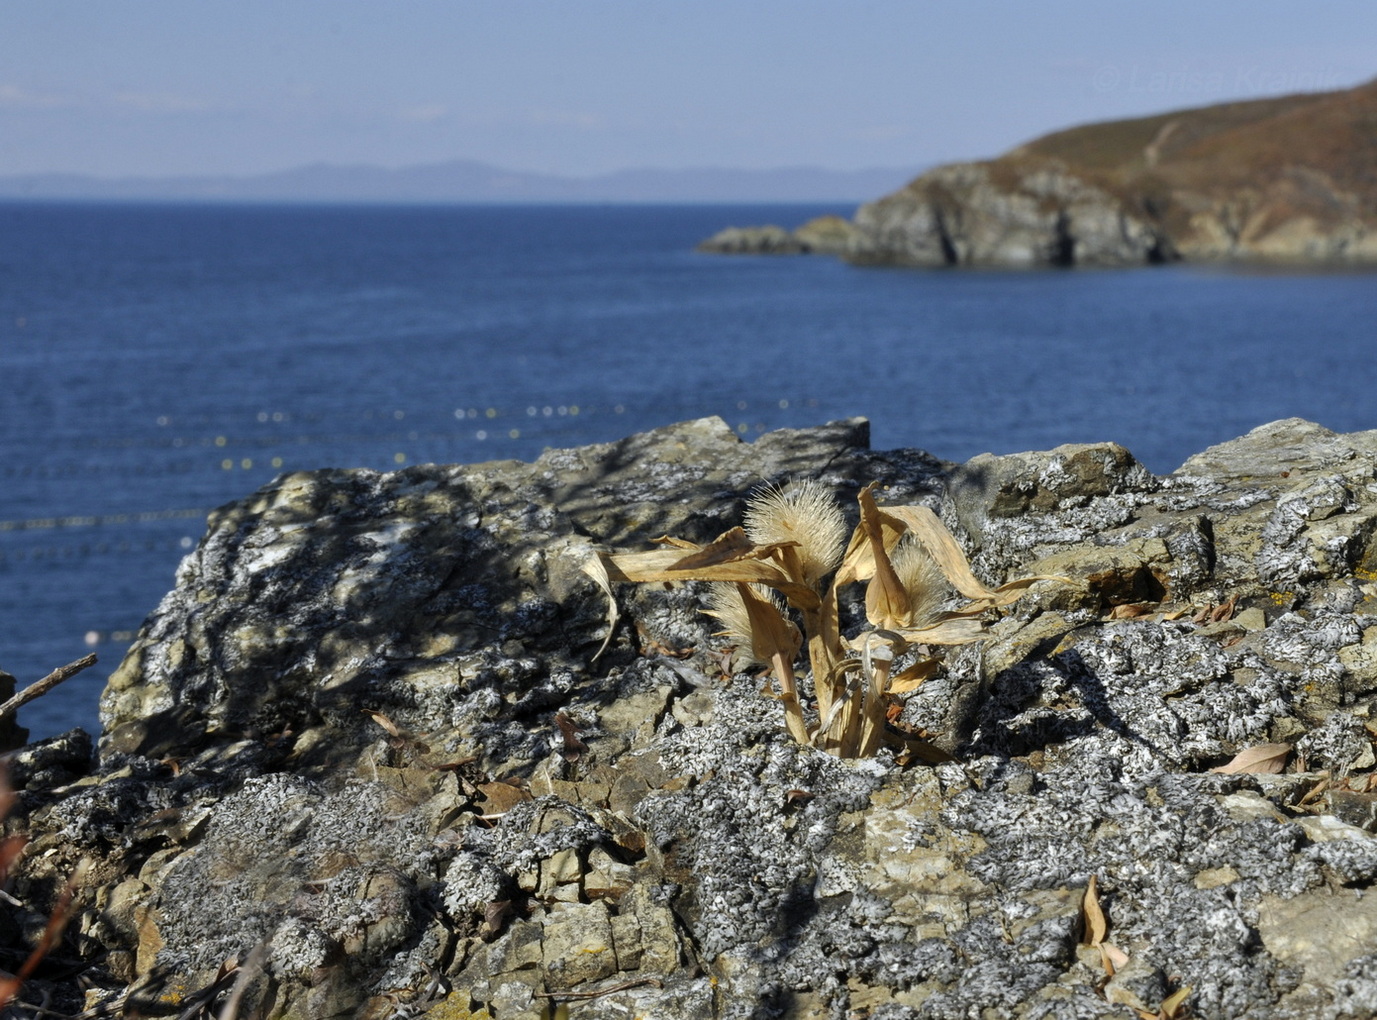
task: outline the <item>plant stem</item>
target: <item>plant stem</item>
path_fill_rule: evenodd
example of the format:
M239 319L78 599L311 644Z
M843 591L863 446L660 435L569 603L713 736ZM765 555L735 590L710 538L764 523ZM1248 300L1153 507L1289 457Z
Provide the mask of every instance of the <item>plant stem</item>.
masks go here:
M798 697L796 683L792 665L782 652L776 652L772 659L772 664L781 684L781 695L784 706L786 727L791 736L798 742L807 745L810 739L803 716L801 704Z

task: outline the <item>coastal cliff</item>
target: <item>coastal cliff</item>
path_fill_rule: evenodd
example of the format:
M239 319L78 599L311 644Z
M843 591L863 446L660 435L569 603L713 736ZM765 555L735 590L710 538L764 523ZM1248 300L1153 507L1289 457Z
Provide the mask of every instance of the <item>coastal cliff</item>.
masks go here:
M1339 435L1300 419L1274 422L1154 477L1125 448L1106 442L948 464L918 450L872 451L864 419L740 440L722 420L706 418L603 445L548 452L535 462L291 473L218 512L107 686L98 756L80 731L24 748L9 763L17 796L6 825L32 839L14 871L0 936L12 956L41 931L43 913L84 857L68 938L31 995L68 1015L101 1007L144 1016L211 1015L235 988L244 1017L600 1018L605 1017L1035 1017L1358 1018L1377 1012L1377 722L1377 432ZM617 587L619 623L586 565L596 549L646 549L661 534L702 544L738 525L754 486L812 478L850 505L867 484L882 507L926 505L947 524L983 583L1046 574L1014 607L988 612L988 640L948 652L937 673L892 703L889 722L941 750L938 765L884 753L847 761L793 741L768 682L734 666L696 584ZM865 611L849 595L842 619L854 628Z
M1352 89L1225 104L1072 128L1039 138L993 160L947 165L925 173L899 191L860 207L843 238L834 227L834 240L826 250L809 246L802 227L791 248L787 231L773 238L773 252L825 250L856 262L932 266L1136 265L1176 260L1365 264L1377 262L1377 89L1376 81ZM703 243L704 251L726 251L718 236Z

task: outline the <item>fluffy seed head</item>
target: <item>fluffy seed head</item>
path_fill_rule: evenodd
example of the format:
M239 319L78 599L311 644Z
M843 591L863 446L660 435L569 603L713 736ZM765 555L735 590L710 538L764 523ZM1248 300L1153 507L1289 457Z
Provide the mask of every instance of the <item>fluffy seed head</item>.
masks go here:
M910 603L910 627L922 627L934 622L950 593L950 586L934 559L919 542L908 536L899 542L890 558L896 575L908 594Z
M743 527L754 543L763 544L793 541L799 543L799 555L804 571L804 582L816 588L824 577L838 566L845 550L848 531L841 509L830 490L816 480L806 479L792 482L780 488L772 487L759 490L748 498Z
M718 582L712 584L708 593L706 613L718 619L723 625L722 632L738 650L738 661L745 660L747 665L770 665L770 658L756 650L749 614L736 582ZM757 595L769 600L784 617L788 611L778 593L764 585L753 584L749 586Z

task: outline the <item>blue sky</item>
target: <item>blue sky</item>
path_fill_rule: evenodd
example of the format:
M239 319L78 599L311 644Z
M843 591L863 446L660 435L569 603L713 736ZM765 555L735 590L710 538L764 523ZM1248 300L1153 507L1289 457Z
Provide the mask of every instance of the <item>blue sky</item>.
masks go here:
M250 174L319 161L390 166L473 158L518 169L584 175L632 167L914 166L992 155L1038 134L1070 124L1283 92L1346 87L1377 76L1377 2L1334 0L1309 5L1275 0L1157 0L1152 4L1104 0L922 2L918 0L693 0L98 0L0 0L0 174L64 171L97 175Z

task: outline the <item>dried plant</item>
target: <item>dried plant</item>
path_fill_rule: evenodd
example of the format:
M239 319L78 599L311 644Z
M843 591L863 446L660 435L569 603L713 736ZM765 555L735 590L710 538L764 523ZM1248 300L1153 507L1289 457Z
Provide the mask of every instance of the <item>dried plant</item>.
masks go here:
M0 972L0 1010L9 1007L13 1003L25 983L60 940L73 911L73 898L84 879L90 863L84 858L59 895L57 902L38 940L15 973ZM27 845L27 838L21 835L12 835L0 842L0 882L7 880L12 869ZM0 819L5 818L13 806L15 797L4 771L0 768Z
M749 499L744 528L733 528L706 546L666 537L657 551L601 554L585 568L612 598L617 582L714 581L708 612L724 622L725 632L751 660L769 667L778 683L787 731L797 740L846 758L872 755L885 741L902 743L921 757L938 758L942 752L887 729L885 711L893 697L913 690L936 671L939 662L927 646L960 645L980 639L984 628L981 617L989 610L1011 604L1042 577L1026 577L989 589L974 576L962 550L934 512L922 506L877 507L871 484L859 494L860 521L847 539L844 517L832 494L815 481L763 491ZM855 583L864 583L867 627L850 639L842 634L839 612L840 590ZM816 719L808 722L798 691L794 666L805 640L816 699ZM895 672L894 663L912 652L912 663ZM608 638L618 616L613 598ZM945 610L943 604L958 597L965 603Z
M4 1010L15 1004L22 987L60 940L73 911L73 898L84 881L91 862L83 858L61 892L38 941L14 973L0 971L0 1010ZM66 680L98 662L96 655L91 654L57 669L0 704L0 721L5 720L22 706L50 691ZM6 884L28 843L27 836L11 835L0 840L0 885ZM0 764L0 822L7 818L16 801L16 795L10 785L6 768ZM50 1011L26 1005L40 1013ZM10 896L11 903L19 903Z

